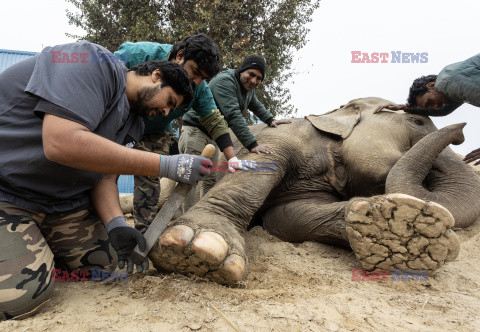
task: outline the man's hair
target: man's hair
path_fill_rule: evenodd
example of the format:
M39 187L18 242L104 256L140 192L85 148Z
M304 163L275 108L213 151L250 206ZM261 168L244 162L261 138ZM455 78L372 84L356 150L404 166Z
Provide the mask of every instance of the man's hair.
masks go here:
M407 100L407 104L410 108L411 107L417 106L416 97L421 96L428 91L427 84L431 82L435 82L437 78L437 75L429 75L427 76L423 76L419 78L415 79L411 87L410 88L409 95Z
M219 49L215 42L208 36L205 34L201 33L196 35L186 37L179 43L173 46L168 59L170 61L176 58L178 51L183 50L184 61L192 60L196 62L199 69L203 71L208 75L208 79L212 78L219 72L220 68L221 54Z
M161 78L162 82L161 87L170 86L177 94L182 95L184 99L182 105L187 106L193 98L193 92L191 83L188 74L181 66L176 63L167 61L158 60L156 61L150 61L138 64L130 69L132 71L141 76L149 76L155 70L159 69L161 73Z

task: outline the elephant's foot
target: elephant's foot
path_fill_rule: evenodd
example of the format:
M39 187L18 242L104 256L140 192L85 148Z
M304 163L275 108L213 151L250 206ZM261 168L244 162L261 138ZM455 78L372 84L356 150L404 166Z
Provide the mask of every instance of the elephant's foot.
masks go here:
M246 278L247 272L243 238L235 227L226 221L220 222L204 221L200 220L192 221L182 216L175 224L164 232L150 252L149 257L155 267L160 270L204 277L221 284L234 285Z
M450 212L442 206L433 202L428 202L403 194L391 194L353 202L346 210L346 226L347 236L351 247L365 270L383 269L422 270L434 271L440 267L446 262L454 260L459 254L460 244L456 235L451 229L454 225L454 220Z

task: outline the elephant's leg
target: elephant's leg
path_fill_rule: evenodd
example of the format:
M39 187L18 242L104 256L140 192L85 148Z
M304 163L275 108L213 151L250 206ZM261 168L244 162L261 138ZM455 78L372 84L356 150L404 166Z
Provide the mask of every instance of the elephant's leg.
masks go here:
M294 242L313 241L344 246L349 246L346 232L345 221L345 212L346 206L350 202L340 202L326 203L325 201L317 199L304 199L298 200L271 208L264 212L262 216L263 228L273 235L285 241Z
M186 274L195 274L223 284L233 285L247 277L247 264L242 233L246 228L255 212L259 209L271 191L281 180L283 176L282 167L278 167L272 171L255 173L241 172L227 175L209 191L207 195L172 224L159 239L156 247L152 248L149 256L154 266L158 269ZM264 156L249 155L249 159L262 158L269 158ZM283 158L277 154L271 158ZM280 159L279 163L285 163Z
M267 231L283 240L291 242L314 241L332 244L350 245L365 270L379 269L426 270L432 271L440 267L446 262L455 259L459 252L459 240L451 228L454 224L453 218L449 211L436 203L423 201L414 197L402 194L390 194L368 198L355 198L345 202L323 203L317 199L300 200L270 209L263 214L263 226Z
M450 212L442 206L433 202L427 202L405 194L389 194L356 201L346 207L346 232L351 247L365 270L371 270L378 269L389 270L393 268L404 270L436 270L446 262L454 260L458 255L460 246L457 236L451 229L454 225L454 219Z

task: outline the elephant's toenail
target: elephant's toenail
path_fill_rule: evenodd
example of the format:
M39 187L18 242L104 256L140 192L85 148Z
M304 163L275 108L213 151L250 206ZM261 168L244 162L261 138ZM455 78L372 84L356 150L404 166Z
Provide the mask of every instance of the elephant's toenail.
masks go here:
M219 264L225 259L228 250L228 246L226 242L223 237L216 233L212 232L205 232L198 235L193 242L192 249L197 256L203 260L209 263L214 264Z
M180 226L175 226L166 231L159 239L159 243L162 245L175 247L179 248L183 248L189 243L190 243L194 235L194 231L190 227L182 225L178 225Z
M245 271L246 271L245 266L245 261L242 257L238 256L240 255L232 254L225 259L223 266L223 270L227 272L231 279L238 281L244 279Z

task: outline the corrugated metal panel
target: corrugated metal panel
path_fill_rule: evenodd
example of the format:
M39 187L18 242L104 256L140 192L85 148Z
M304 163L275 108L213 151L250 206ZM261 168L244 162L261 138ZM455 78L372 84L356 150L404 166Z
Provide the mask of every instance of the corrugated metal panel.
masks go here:
M117 182L118 188L120 193L133 193L134 185L134 176L132 175L120 175Z
M32 52L20 51L0 49L0 72L19 61L23 60L32 56L36 55L38 53ZM134 181L133 176L129 175L120 175L118 181L118 187L120 193L133 193Z
M35 52L30 52L22 51L10 50L0 49L0 72L7 68L15 63L35 55L38 54Z

